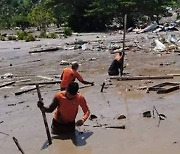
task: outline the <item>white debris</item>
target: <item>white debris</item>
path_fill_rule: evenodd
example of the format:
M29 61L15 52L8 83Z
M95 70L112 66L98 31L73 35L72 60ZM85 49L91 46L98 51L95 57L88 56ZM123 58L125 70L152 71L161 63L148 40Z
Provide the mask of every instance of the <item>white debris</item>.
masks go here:
M166 46L157 39L154 41L156 45L154 49L156 51L164 51L166 48Z

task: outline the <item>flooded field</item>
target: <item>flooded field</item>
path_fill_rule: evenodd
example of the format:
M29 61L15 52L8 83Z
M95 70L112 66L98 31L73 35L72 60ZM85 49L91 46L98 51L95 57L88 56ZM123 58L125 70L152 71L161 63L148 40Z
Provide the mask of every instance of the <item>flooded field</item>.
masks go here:
M180 83L180 76L175 76L171 79L141 80L133 80L119 81L114 79L110 79L107 73L108 68L115 55L110 53L109 44L117 44L122 46L122 34L116 33L92 33L90 34L82 34L78 36L74 36L64 39L45 39L33 42L13 41L0 42L0 76L1 74L0 84L15 81L13 84L0 88L0 153L5 154L17 154L21 153L17 148L12 138L16 137L24 152L28 154L68 154L72 153L77 154L97 154L101 153L106 154L117 154L121 153L126 154L163 154L176 154L180 152L180 89L166 94L159 94L155 91L151 91L147 92L147 88L165 82L173 82ZM14 94L26 88L28 83L33 83L45 81L57 81L59 76L64 68L71 66L59 64L63 59L69 62L78 61L80 65L79 71L86 81L95 81L95 86L85 87L80 83L80 91L86 98L92 114L96 115L97 119L86 121L84 126L75 128L78 129L73 136L52 136L53 144L49 146L47 144L47 138L41 113L36 104L38 100L36 89L19 95ZM180 60L178 52L169 51L160 52L153 51L151 43L157 36L151 33L145 34L127 34L126 46L130 48L126 50L124 76L158 76L176 74L180 74ZM54 95L60 88L59 84L49 84L41 86L40 88L45 105L50 104ZM41 48L42 46L51 47L59 46L59 50L51 52L28 53L35 48ZM72 48L72 44L77 39L89 42L85 50ZM159 114L163 114L167 117L160 121L158 115L154 110L154 105ZM46 114L49 126L50 127L53 114ZM122 126L124 125L126 129L107 128L107 126ZM147 111L151 112L151 118L143 117L143 113ZM143 48L139 49L134 44L135 38ZM100 92L103 82L105 82L104 92ZM121 115L125 115L126 119L117 119ZM82 116L83 112L79 112L77 119ZM12 76L7 78L7 73ZM162 33L163 36L166 37L166 33Z

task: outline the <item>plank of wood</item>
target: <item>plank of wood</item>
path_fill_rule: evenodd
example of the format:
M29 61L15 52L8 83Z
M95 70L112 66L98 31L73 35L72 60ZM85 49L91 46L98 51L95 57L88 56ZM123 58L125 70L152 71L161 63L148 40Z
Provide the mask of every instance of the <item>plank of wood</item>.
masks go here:
M22 90L18 92L15 92L15 95L20 95L24 93L26 93L30 91L32 91L36 89L36 86L31 87L33 88L27 88L29 89ZM41 85L41 87L42 87L42 86Z
M52 81L54 80L54 78L43 76L38 75L37 77L40 78Z
M10 81L12 82L7 82L0 85L0 88L11 85L15 83L15 81Z
M109 78L111 79L115 79L124 81L125 80L142 80L157 79L171 79L174 77L171 75L167 75L163 76L136 76L124 77L114 76Z
M55 80L57 81L48 81L40 82L36 82L21 84L24 85L35 85L40 84L38 85L49 84L60 84L62 82L59 80Z
M171 92L179 89L179 86L172 86L174 87L166 88L162 88L158 90L157 89L157 94L163 94Z

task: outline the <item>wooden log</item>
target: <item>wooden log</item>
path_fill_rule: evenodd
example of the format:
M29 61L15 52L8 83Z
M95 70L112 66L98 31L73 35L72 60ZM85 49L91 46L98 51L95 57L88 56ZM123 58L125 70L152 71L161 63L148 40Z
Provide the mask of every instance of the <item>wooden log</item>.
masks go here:
M177 76L177 77L180 76L180 74L166 74L168 75Z
M171 75L167 75L163 76L136 76L124 77L114 76L109 78L111 79L115 79L124 81L125 80L142 80L157 79L171 79L174 77Z
M49 84L60 84L62 82L59 80L55 80L57 81L50 81L40 82L36 82L21 84L24 85L35 85L40 84L38 85Z
M108 128L119 129L125 129L125 125L121 125L123 126L107 126L104 128Z
M56 51L60 49L59 47L52 47L50 48L41 49L37 50L29 51L29 53L36 53L47 52L51 52Z
M46 116L45 112L41 110L41 112L42 114L45 127L48 140L50 146L52 143L52 141L49 129ZM37 83L36 87L39 100L39 101L43 102L41 101L43 100L40 92L39 86Z
M15 81L10 81L12 82L7 82L0 85L0 88L11 85L15 83Z
M174 87L166 88L162 88L161 90L161 87L158 91L157 89L157 94L163 94L171 92L179 89L179 86L172 86Z

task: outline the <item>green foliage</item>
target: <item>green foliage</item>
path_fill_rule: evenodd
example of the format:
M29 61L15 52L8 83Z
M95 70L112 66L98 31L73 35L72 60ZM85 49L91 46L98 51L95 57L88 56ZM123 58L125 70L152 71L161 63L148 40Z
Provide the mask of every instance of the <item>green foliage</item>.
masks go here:
M124 22L123 21L124 14L128 14L128 26L133 25L134 21L140 19L144 16L148 16L153 20L157 20L162 16L166 15L166 7L170 6L174 8L180 8L180 0L0 0L0 28L9 28L14 26L18 26L23 30L30 26L36 26L45 32L47 26L52 23L55 23L58 27L67 22L66 26L71 27L72 30L81 32L84 31L100 31L104 30L111 24L114 19L120 23ZM152 17L155 15L158 17L156 19Z
M38 5L34 7L28 16L29 20L31 23L32 24L38 27L39 26L41 30L45 31L46 30L46 26L51 23L55 21L55 19L53 17L52 12L51 10L46 8L42 5Z
M5 41L5 37L0 34L0 39L1 41Z
M27 16L23 15L19 15L21 16L16 16L14 19L14 25L15 27L19 27L23 30L25 30L26 27L27 29L30 25L30 21L29 23Z
M72 35L72 31L70 27L65 27L64 26L63 31L65 37L70 36Z
M40 38L47 38L47 36L46 31L41 31L39 37Z
M29 32L25 38L25 42L35 41L35 37L31 34Z
M54 39L58 37L59 36L55 33L49 33L48 36L48 38L53 38Z
M17 40L17 37L13 35L8 35L7 38L9 40Z
M17 31L18 40L23 40L27 37L28 33L24 31Z

